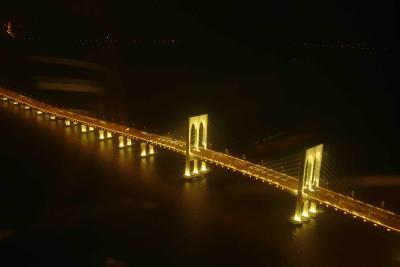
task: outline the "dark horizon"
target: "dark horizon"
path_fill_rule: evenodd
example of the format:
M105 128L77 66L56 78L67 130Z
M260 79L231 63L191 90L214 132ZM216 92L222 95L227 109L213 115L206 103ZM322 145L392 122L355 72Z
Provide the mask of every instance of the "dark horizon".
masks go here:
M155 1L150 4L134 2L111 6L100 1L72 2L39 1L34 3L8 2L0 13L3 22L13 21L17 38L13 41L3 30L1 38L4 49L1 56L6 65L2 67L3 81L23 90L35 87L38 77L91 79L106 91L106 95L132 96L134 105L118 103L118 114L107 114L103 108L89 100L90 94L84 97L86 103L82 108L121 120L131 120L141 127L145 126L165 132L176 131L185 116L209 112L214 114L217 132L224 133L218 147L242 147L241 143L250 144L278 133L294 134L313 133L316 142L326 142L350 147L338 154L356 162L352 173L375 174L397 174L400 170L397 151L400 147L399 135L397 59L398 29L395 22L397 13L395 1L372 5L365 3L349 6L343 2L326 4L325 8L311 2L301 8L295 3L245 6L238 5L182 4L178 2ZM31 61L32 56L46 56L94 62L110 69L106 78L76 70L57 70L56 66ZM163 105L163 99L173 102L181 98L161 120L170 120L170 126L161 127L158 113L149 110L145 117L139 115L141 103L133 97L138 96L155 105ZM64 93L46 93L52 99L61 99ZM313 25L313 19L319 23Z

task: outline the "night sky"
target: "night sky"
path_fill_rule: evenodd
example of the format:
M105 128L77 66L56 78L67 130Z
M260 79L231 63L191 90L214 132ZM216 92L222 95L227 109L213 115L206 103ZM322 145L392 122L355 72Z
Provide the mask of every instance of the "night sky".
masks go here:
M270 123L274 129L290 130L294 128L322 132L327 135L334 132L338 138L337 142L352 145L348 150L357 149L356 156L362 160L364 167L371 165L369 160L372 156L381 166L378 170L398 171L399 128L398 87L399 6L398 1L253 1L112 1L83 0L85 1L10 1L3 3L0 12L2 24L13 19L16 33L43 39L96 39L103 40L107 36L120 40L174 40L177 45L193 52L193 59L176 59L172 64L184 66L191 60L194 67L188 72L194 73L199 69L206 70L208 77L225 76L220 89L217 97L208 101L217 105L223 101L223 95L229 95L228 100L233 103L229 112L242 119L242 128L253 127L255 134L237 132L250 142L272 133L256 127L263 121ZM181 93L181 86L152 81L148 84L130 81L121 75L121 83L127 87L139 84L152 90L155 102L158 95L166 96L165 88ZM124 51L118 50L118 61L111 52L112 63L124 64ZM193 85L189 88L189 99L199 99ZM207 107L193 104L191 112L203 112ZM197 77L190 82L208 84ZM278 68L271 61L282 62ZM238 105L245 106L243 110L236 109ZM66 43L64 50L72 49ZM164 66L164 71L174 67ZM356 47L346 50L346 46ZM91 55L93 59L102 58ZM325 45L330 48L320 48Z
M212 32L250 46L262 46L272 41L283 40L304 40L308 41L337 40L358 40L380 42L393 42L398 36L398 30L396 26L398 19L398 1L350 1L296 1L249 1L188 1L97 1L93 0L75 1L59 1L9 1L2 3L1 13L2 19L12 18L24 23L30 23L26 27L33 31L43 26L50 32L62 27L71 27L78 32L85 31L85 27L91 26L101 32L109 30L122 35L137 35L139 31L150 35L175 34L182 38L186 36L196 36L201 28L206 32ZM77 33L69 30L70 35Z

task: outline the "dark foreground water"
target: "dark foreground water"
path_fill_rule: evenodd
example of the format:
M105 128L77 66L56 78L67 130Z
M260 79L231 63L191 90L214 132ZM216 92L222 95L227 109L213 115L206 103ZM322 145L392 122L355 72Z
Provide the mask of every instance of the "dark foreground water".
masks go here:
M182 179L184 157L163 150L153 157L140 160L137 146L126 149L119 149L111 141L99 143L93 134L81 135L77 128L65 128L61 121L53 122L45 117L38 117L17 107L2 102L0 107L1 139L0 168L0 245L0 266L230 266L400 266L400 235L395 233L390 233L331 210L327 210L299 229L287 223L294 210L294 196L235 174L214 167L205 178L191 183L185 183Z

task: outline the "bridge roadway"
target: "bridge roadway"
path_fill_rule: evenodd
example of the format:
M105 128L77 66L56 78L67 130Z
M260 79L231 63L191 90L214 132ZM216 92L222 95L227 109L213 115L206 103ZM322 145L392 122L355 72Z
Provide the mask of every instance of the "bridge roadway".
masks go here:
M20 104L26 105L33 109L42 111L45 114L55 115L59 119L63 119L83 124L129 138L133 140L141 141L149 143L184 155L186 150L186 142L167 137L142 131L118 124L64 110L27 97L6 89L0 87L0 92L1 98L6 97L10 100L16 101ZM320 187L314 192L304 192L303 196L308 199L342 212L360 220L372 222L374 226L380 226L385 227L387 231L393 231L400 232L400 216L394 213L326 189ZM271 185L295 195L297 194L298 180L285 174L273 170L232 156L208 149L201 149L198 151L191 151L194 157L238 173Z

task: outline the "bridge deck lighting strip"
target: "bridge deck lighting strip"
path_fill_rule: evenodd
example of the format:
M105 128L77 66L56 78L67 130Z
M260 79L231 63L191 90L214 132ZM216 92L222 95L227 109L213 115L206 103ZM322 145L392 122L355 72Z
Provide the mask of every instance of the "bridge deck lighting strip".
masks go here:
M90 127L121 135L125 137L160 146L184 155L186 151L186 142L130 128L126 126L75 113L58 108L16 93L12 91L0 88L0 96L8 99L2 101L13 101L28 106L33 109L55 116L60 119L64 119L83 124ZM310 192L304 196L309 199L335 208L344 212L363 219L363 221L371 221L374 225L386 227L387 231L392 231L400 232L400 216L394 213L335 192L321 188L315 192ZM278 188L285 189L292 193L297 194L298 179L278 172L260 165L255 164L248 161L208 149L199 149L199 151L192 151L192 155L197 158L226 168L232 171L238 171L252 178L259 179L264 183L266 181L270 184L274 185ZM355 210L350 210L343 205L339 204L345 202ZM339 203L331 203L330 199L336 201L339 199Z

